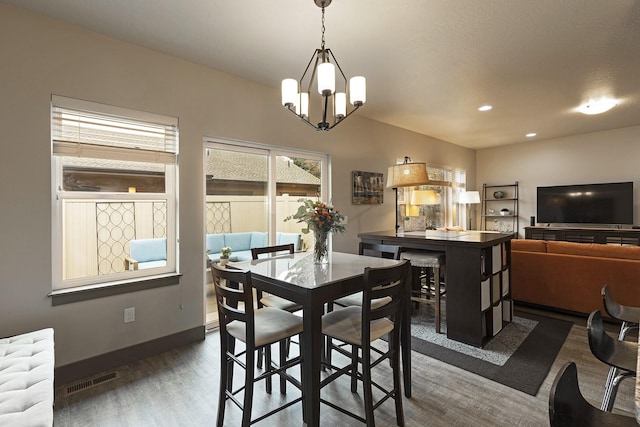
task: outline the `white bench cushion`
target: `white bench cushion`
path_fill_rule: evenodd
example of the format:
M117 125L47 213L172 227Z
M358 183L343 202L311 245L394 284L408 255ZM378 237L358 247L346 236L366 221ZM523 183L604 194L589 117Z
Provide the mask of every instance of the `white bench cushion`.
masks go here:
M54 374L54 330L49 328L7 338L0 339L0 426L53 426Z

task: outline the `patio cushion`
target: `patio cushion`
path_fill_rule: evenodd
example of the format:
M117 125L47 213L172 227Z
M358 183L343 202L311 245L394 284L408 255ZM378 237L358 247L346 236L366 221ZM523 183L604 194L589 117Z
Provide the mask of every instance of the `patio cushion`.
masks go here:
M167 256L166 253L166 238L157 238L155 239L148 239L132 240L129 242L130 246L130 256L132 258L140 263L155 261L166 261Z

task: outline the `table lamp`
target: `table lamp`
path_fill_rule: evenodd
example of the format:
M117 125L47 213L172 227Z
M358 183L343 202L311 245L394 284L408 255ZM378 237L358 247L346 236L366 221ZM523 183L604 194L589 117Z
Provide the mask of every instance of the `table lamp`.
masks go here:
M465 191L460 193L459 201L461 204L465 204L469 205L468 208L468 217L469 225L467 229L470 230L472 226L471 209L471 205L480 203L480 196L478 191Z
M405 155L403 164L397 164L388 168L387 184L386 188L393 188L395 192L395 206L396 216L395 230L397 234L400 227L399 223L398 206L398 187L412 187L425 184L430 181L426 169L426 163L416 162L418 163L412 163L409 157Z

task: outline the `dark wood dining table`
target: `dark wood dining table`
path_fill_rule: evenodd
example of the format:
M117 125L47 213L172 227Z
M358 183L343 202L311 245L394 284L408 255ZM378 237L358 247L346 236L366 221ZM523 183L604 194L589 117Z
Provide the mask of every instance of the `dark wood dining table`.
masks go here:
M301 353L303 357L303 366L301 376L303 399L304 426L320 426L320 386L322 343L321 322L325 304L340 297L363 290L363 275L365 267L385 267L394 265L401 261L331 251L329 255L329 262L325 264L315 264L312 252L282 255L251 261L229 263L232 267L251 270L254 288L294 301L302 306L303 316L303 337L301 345ZM410 351L410 307L407 307L402 335L402 348L405 395L410 398L411 392ZM410 288L407 284L407 295L410 296Z

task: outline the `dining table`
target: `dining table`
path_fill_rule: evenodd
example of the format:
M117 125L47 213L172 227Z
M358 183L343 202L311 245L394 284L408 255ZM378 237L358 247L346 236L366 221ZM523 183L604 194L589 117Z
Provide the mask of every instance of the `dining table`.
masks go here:
M323 348L321 327L325 304L344 296L363 290L363 274L366 267L376 268L392 266L402 261L338 252L330 252L326 263L320 264L315 263L312 251L276 256L249 261L228 263L232 267L250 271L254 288L279 296L299 304L302 308L303 324L303 334L300 351L303 358L301 376L303 403L303 417L305 426L320 426L320 396L321 362ZM401 330L402 364L405 392L406 397L411 396L410 347L410 287L407 282L407 302Z

